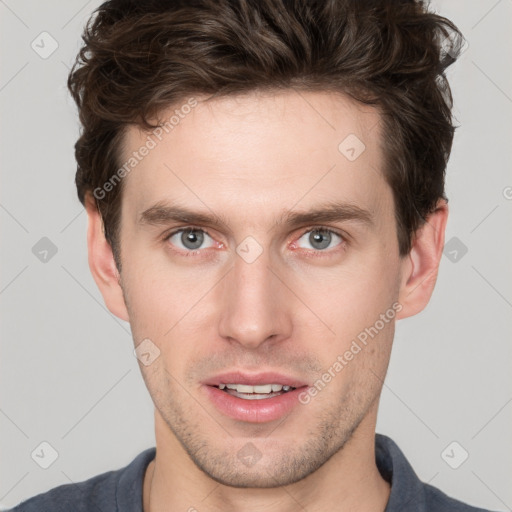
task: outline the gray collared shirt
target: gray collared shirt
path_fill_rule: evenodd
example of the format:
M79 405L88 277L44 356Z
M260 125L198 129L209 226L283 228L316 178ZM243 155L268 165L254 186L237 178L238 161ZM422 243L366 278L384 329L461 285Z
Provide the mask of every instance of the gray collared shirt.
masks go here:
M121 469L101 474L82 482L62 485L25 501L7 512L143 512L142 501L142 488L145 471L148 465L155 458L156 448L152 447L142 452L128 465ZM449 497L439 490L420 481L402 452L393 440L381 434L376 434L376 463L381 474L391 485L391 492L385 512L491 512L480 508L472 507Z

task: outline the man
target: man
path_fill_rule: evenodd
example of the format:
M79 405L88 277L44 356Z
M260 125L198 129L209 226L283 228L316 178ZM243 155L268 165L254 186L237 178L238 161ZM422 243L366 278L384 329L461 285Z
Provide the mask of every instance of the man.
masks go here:
M84 33L84 45L67 83L80 111L83 130L76 146L78 194L88 213L89 266L111 313L130 323L142 374L155 405L156 448L146 450L124 469L100 475L82 483L62 486L20 504L13 510L204 511L477 511L418 480L400 449L389 437L375 434L378 405L392 347L395 321L421 312L432 296L443 247L448 210L443 177L453 138L450 90L443 72L456 56L461 34L450 21L432 13L419 1L281 0L111 1L102 4Z

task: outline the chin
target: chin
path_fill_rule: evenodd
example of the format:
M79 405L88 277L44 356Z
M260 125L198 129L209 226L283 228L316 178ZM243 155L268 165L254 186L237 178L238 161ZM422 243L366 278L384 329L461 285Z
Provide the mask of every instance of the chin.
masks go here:
M286 486L300 481L316 471L336 453L340 450L341 446L332 447L326 444L324 440L316 439L305 440L301 443L295 441L291 447L289 441L281 444L275 440L263 447L257 440L243 444L241 448L234 451L229 447L215 450L210 447L189 455L197 467L210 478L223 485L236 488L272 488ZM256 442L261 449L255 447Z

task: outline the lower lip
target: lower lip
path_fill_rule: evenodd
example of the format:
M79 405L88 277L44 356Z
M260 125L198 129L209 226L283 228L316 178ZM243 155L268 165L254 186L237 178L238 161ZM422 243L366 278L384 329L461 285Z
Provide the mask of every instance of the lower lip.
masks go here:
M219 411L227 416L240 421L244 421L254 423L262 423L276 420L290 413L293 408L300 403L298 399L299 394L308 386L303 386L274 397L254 400L247 400L233 396L213 386L205 385L205 391L210 399Z

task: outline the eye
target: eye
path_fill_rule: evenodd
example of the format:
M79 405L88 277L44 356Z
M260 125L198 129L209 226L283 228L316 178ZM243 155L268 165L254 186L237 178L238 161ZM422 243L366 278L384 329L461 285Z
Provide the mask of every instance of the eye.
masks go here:
M295 246L299 243L301 239L305 239L306 243L310 245L307 249L312 249L318 251L323 251L328 248L332 247L332 242L339 238L340 243L334 245L341 245L344 241L342 235L330 229L324 228L315 228L308 231L301 236L294 244Z
M189 227L185 228L182 228L171 233L164 239L169 241L180 249L190 252L214 246L213 243L205 247L201 247L204 242L206 236L212 243L213 240L206 231L196 228Z

